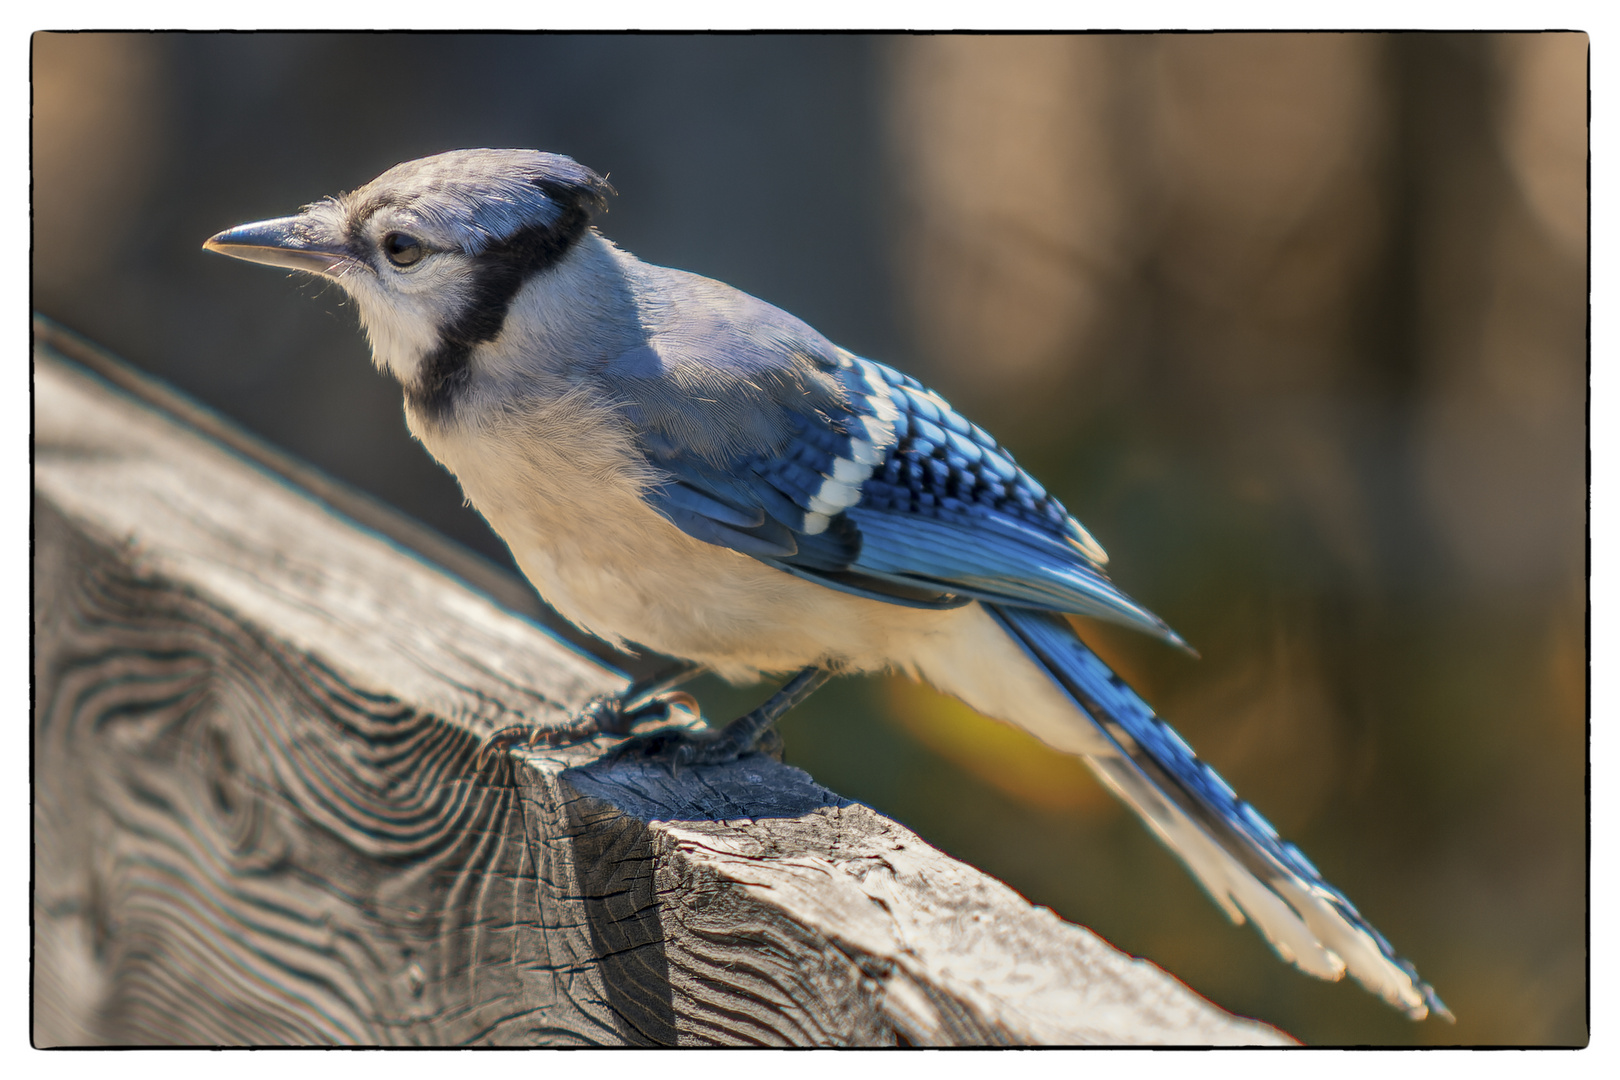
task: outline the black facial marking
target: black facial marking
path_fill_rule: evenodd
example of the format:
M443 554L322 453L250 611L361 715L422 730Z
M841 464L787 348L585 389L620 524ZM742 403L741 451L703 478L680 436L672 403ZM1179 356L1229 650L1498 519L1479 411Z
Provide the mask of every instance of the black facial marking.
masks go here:
M471 298L460 314L440 329L438 347L424 359L419 380L405 389L408 400L421 415L438 420L446 417L468 379L468 365L472 349L499 336L511 304L526 281L558 264L588 228L592 205L600 205L599 199L582 198L581 191L556 185L536 183L565 209L552 224L527 226L502 241L492 244L474 259Z

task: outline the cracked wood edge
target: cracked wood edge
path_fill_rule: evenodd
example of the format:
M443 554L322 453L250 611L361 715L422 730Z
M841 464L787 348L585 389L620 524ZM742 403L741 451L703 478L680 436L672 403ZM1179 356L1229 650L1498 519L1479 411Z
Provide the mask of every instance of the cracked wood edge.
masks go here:
M37 1044L961 1045L1287 1042L1275 1029L1227 1015L1148 962L1133 960L873 811L819 787L803 772L760 757L672 776L653 765L601 762L606 743L508 754L474 770L481 738L515 720L555 725L592 695L623 685L615 675L392 543L354 525L226 450L36 349L34 1038Z

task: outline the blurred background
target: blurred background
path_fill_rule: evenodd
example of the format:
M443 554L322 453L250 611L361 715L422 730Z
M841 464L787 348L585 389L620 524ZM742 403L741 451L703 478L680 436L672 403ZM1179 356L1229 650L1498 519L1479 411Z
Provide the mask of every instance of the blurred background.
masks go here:
M1413 1024L1352 984L1321 984L1278 962L1252 929L1231 927L1182 869L1077 763L901 679L840 680L786 720L787 760L1130 952L1150 958L1225 1008L1264 1019L1311 1043L1584 1044L1587 1038L1586 597L1587 39L1585 35L624 36L37 34L33 40L34 306L307 460L510 567L507 552L405 430L398 389L378 373L339 291L201 252L210 233L360 185L396 162L460 146L534 147L567 153L609 176L621 193L600 228L638 256L724 280L801 316L841 345L916 373L1004 442L1110 550L1115 579L1202 650L1201 662L1106 626L1087 628L1097 648L1420 968L1459 1018ZM722 715L763 695L705 685L705 702Z

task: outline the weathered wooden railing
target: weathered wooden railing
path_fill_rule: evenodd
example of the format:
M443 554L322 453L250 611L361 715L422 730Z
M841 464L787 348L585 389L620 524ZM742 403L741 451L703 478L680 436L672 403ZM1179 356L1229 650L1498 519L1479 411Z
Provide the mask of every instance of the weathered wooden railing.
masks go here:
M37 1044L976 1044L1267 1043L1287 1040L1273 1029L1226 1015L1150 964L1130 958L974 869L945 857L899 825L766 757L671 776L659 767L601 760L608 741L474 760L483 736L519 719L550 725L623 679L489 598L522 587L394 514L311 474L195 408L153 408L165 395L41 321L35 341L34 1036ZM460 570L454 578L404 545Z

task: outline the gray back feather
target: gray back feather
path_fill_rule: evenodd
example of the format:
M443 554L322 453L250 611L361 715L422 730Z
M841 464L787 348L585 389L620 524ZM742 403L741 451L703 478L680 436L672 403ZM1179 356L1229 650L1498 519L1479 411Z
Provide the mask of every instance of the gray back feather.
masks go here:
M763 301L724 284L682 271L639 263L629 278L644 340L606 363L599 374L609 393L641 431L654 457L690 454L716 466L784 446L796 432L795 413L842 414L845 410L842 390L830 372L836 365L837 348L804 322Z

